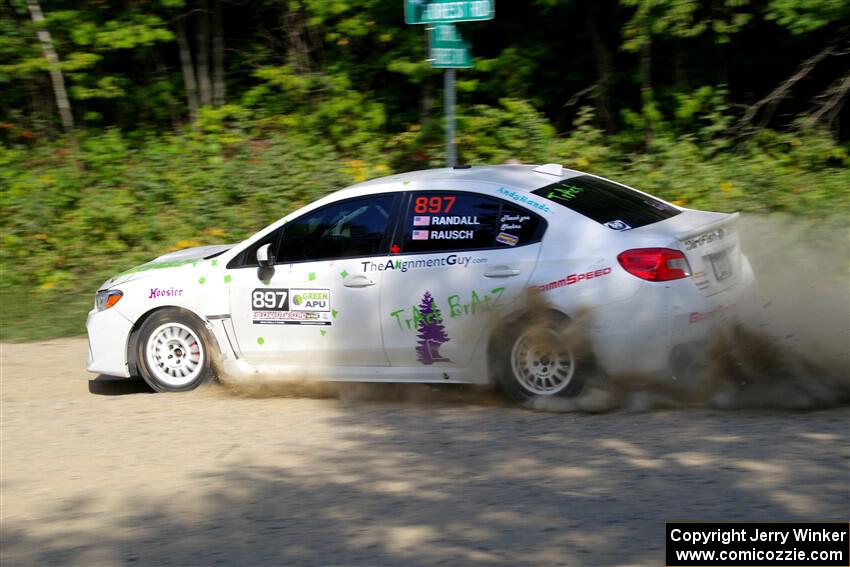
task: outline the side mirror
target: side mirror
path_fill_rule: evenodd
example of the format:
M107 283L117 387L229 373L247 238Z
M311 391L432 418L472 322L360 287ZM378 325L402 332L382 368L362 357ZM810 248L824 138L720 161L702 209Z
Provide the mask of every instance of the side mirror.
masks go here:
M269 243L264 245L257 249L256 254L256 258L259 266L263 268L268 268L273 266L275 260L274 256L270 251L271 244Z

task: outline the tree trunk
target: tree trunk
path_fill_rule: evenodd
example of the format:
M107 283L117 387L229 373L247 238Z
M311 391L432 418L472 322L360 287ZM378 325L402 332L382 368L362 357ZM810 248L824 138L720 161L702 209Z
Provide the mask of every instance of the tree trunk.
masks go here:
M641 93L642 107L644 108L645 132L645 143L648 149L654 137L651 121L647 115L646 108L649 105L654 104L654 96L651 77L651 35L646 31L646 36L640 48L639 70L641 81Z
M180 17L176 23L177 38L182 71L189 109L191 123L196 122L198 111L198 102L196 82L192 58L185 27L185 17Z
M73 136L74 122L59 59L53 45L51 36L44 23L44 17L38 0L26 0L33 21L37 30L37 35L48 63L53 89L63 128L66 133Z
M213 0L214 4L213 39L213 103L217 106L222 106L225 102L224 58L224 45L221 6L221 0Z
M613 70L612 55L602 38L597 24L596 11L592 6L587 13L587 23L593 47L598 78L597 83L598 87L593 95L596 100L598 110L608 132L613 132L616 128L616 122L611 110L610 97Z
M182 130L176 101L169 91L165 95L165 102L168 109L173 128L175 132L181 132ZM157 73L158 73L162 76L167 76L167 69L158 51L155 50L153 56L154 61Z
M199 99L201 105L209 105L212 103L211 88L209 69L210 58L209 53L209 16L208 3L203 1L203 8L198 13L198 23L196 35L197 72L199 89Z
M431 117L435 102L434 98L432 81L429 76L425 76L422 81L422 85L420 101L420 117L419 121L422 128L424 130Z

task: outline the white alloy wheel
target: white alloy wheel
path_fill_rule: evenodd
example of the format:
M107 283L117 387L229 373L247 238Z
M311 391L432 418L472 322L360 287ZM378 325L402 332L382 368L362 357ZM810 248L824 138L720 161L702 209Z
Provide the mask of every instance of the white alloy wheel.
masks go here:
M531 394L542 396L551 396L561 393L569 386L576 372L575 358L571 350L565 345L560 344L558 333L551 329L539 330L529 329L516 339L510 354L510 366L516 381Z
M181 323L175 322L169 322L156 327L150 334L147 340L145 350L146 366L155 379L170 388L181 388L196 380L205 368L205 354L203 343L193 329Z

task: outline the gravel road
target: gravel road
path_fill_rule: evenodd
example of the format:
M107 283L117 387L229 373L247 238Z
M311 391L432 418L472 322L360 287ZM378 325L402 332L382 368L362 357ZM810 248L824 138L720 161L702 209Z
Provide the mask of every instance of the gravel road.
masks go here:
M662 565L664 520L849 520L850 509L850 408L800 412L686 410L598 415L537 413L504 405L497 397L471 390L414 388L412 395L386 385L368 394L302 397L245 397L218 386L187 394L159 395L131 383L94 380L83 369L86 346L83 339L2 345L2 431L2 565L385 565L389 566L472 565Z

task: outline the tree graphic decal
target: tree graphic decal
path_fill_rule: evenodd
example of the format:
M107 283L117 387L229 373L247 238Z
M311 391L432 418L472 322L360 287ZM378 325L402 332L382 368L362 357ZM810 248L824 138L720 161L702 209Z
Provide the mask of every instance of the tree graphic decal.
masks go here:
M439 354L439 349L442 344L450 340L445 331L440 313L429 291L426 291L418 308L420 317L417 325L418 331L417 335L418 339L416 349L418 361L425 365L429 365L435 362L451 362L451 360Z

